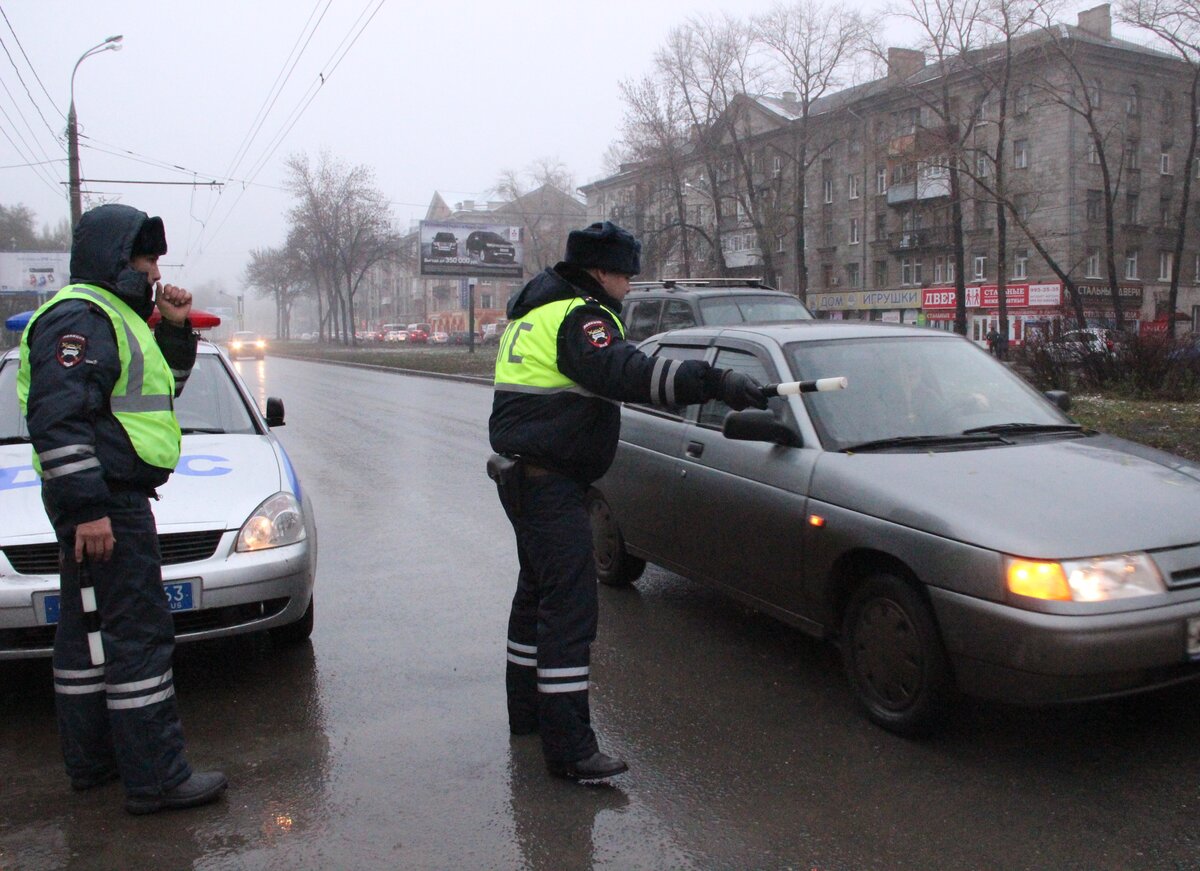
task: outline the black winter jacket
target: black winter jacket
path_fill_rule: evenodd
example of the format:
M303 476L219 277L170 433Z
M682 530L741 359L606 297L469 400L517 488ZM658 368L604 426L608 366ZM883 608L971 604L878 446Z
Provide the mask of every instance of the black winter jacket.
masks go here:
M608 309L619 314L621 307L589 273L564 262L533 277L508 304L507 315L510 322L547 303L579 297L585 301L564 317L557 336L557 370L596 396L567 392L536 394L496 389L489 426L491 446L498 453L523 457L531 463L563 474L586 484L604 475L616 454L620 425L620 402L684 405L702 402L715 396L722 372L701 361L659 361L648 357L624 339Z
M34 449L41 455L65 446L90 445L100 465L43 481L43 496L52 517L62 524L72 526L107 516L112 490L150 491L166 482L171 471L151 466L140 459L121 425L109 409L109 399L121 372L117 342L109 316L90 302L65 299L39 316L29 337L30 373L27 422ZM126 206L107 206L85 213L76 231L72 255L72 283L93 284L115 293L140 314L148 315L154 310L146 275L127 268L132 244L147 214ZM177 396L195 362L197 338L188 321L181 328L161 320L155 331L156 342L175 375ZM82 345L83 363L64 365L59 359L60 340L71 335L74 346Z

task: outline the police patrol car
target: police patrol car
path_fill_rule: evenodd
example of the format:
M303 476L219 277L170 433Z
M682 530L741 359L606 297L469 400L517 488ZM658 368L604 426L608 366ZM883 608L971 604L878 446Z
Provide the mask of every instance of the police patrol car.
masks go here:
M269 428L284 425L283 402L269 397L265 418L228 360L210 342L200 340L195 367L175 407L182 431L182 455L176 470L152 506L157 521L164 583L180 642L265 630L282 643L304 641L312 632L317 539L313 508L284 449ZM0 355L0 660L50 656L59 608L58 575L59 550L40 498L40 481L33 470L28 432L16 398L17 349ZM24 328L10 319L9 328Z

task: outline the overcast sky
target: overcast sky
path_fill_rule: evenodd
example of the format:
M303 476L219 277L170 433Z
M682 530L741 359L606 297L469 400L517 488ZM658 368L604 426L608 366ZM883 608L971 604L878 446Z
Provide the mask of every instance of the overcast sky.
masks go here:
M236 294L249 249L283 243L289 196L281 189L288 155L326 149L347 163L373 166L378 187L392 202L399 227L421 217L436 190L451 204L464 199L486 200L502 170L523 170L541 156L561 160L580 185L603 175L603 154L617 135L623 112L617 83L644 75L671 28L696 15L748 15L768 9L776 0L432 0L204 0L1 0L0 39L8 56L0 56L0 125L0 204L27 204L45 224L69 215L64 137L72 65L84 51L114 34L124 35L123 49L87 58L75 77L75 104L86 147L80 152L84 179L226 181L224 188L93 183L85 187L165 218L170 247L164 279L192 287L215 281ZM49 160L36 168L15 166Z

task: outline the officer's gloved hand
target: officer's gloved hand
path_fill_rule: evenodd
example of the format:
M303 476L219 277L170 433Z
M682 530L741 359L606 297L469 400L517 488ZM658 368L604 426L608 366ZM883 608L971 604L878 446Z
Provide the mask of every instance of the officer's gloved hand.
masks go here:
M751 376L731 370L726 370L721 377L718 386L717 397L735 411L740 411L750 407L764 409L768 408L768 400L759 383Z

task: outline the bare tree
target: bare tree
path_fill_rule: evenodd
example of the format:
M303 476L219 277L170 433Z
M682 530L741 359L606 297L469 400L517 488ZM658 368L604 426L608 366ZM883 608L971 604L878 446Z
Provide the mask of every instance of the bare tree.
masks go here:
M522 226L525 236L524 252L527 271L538 272L558 261L562 253L568 224L578 217L564 210L564 206L574 199L570 193L574 188L574 179L564 163L554 158L544 157L537 160L522 173L509 169L502 172L493 190L494 194L505 201L504 212L515 215Z
M261 297L270 297L276 306L276 339L290 339L290 317L293 304L308 288L302 270L296 260L284 248L261 248L250 251L250 261L246 266L243 283L256 290Z
M354 306L355 296L371 267L385 258L397 255L400 239L393 228L386 200L374 186L372 169L361 165L348 169L326 153L322 153L319 164L313 168L306 155L295 155L287 162L290 189L297 200L289 215L294 229L300 231L291 239L297 246L306 247L303 259L315 273L325 278L332 328L346 342L356 344Z
M1190 120L1187 153L1184 165L1182 195L1178 210L1168 300L1168 335L1175 336L1175 313L1178 301L1178 289L1190 213L1190 192L1196 164L1198 141L1200 137L1200 0L1123 0L1118 13L1121 20L1152 34L1172 49L1188 66L1188 104Z
M766 50L768 67L782 90L795 94L798 118L792 125L793 151L788 157L792 167L791 220L797 271L797 292L802 299L808 288L805 228L806 195L808 172L828 147L814 147L813 108L818 100L842 86L851 67L864 49L869 24L859 12L817 0L798 0L788 5L780 4L753 20L754 37Z

